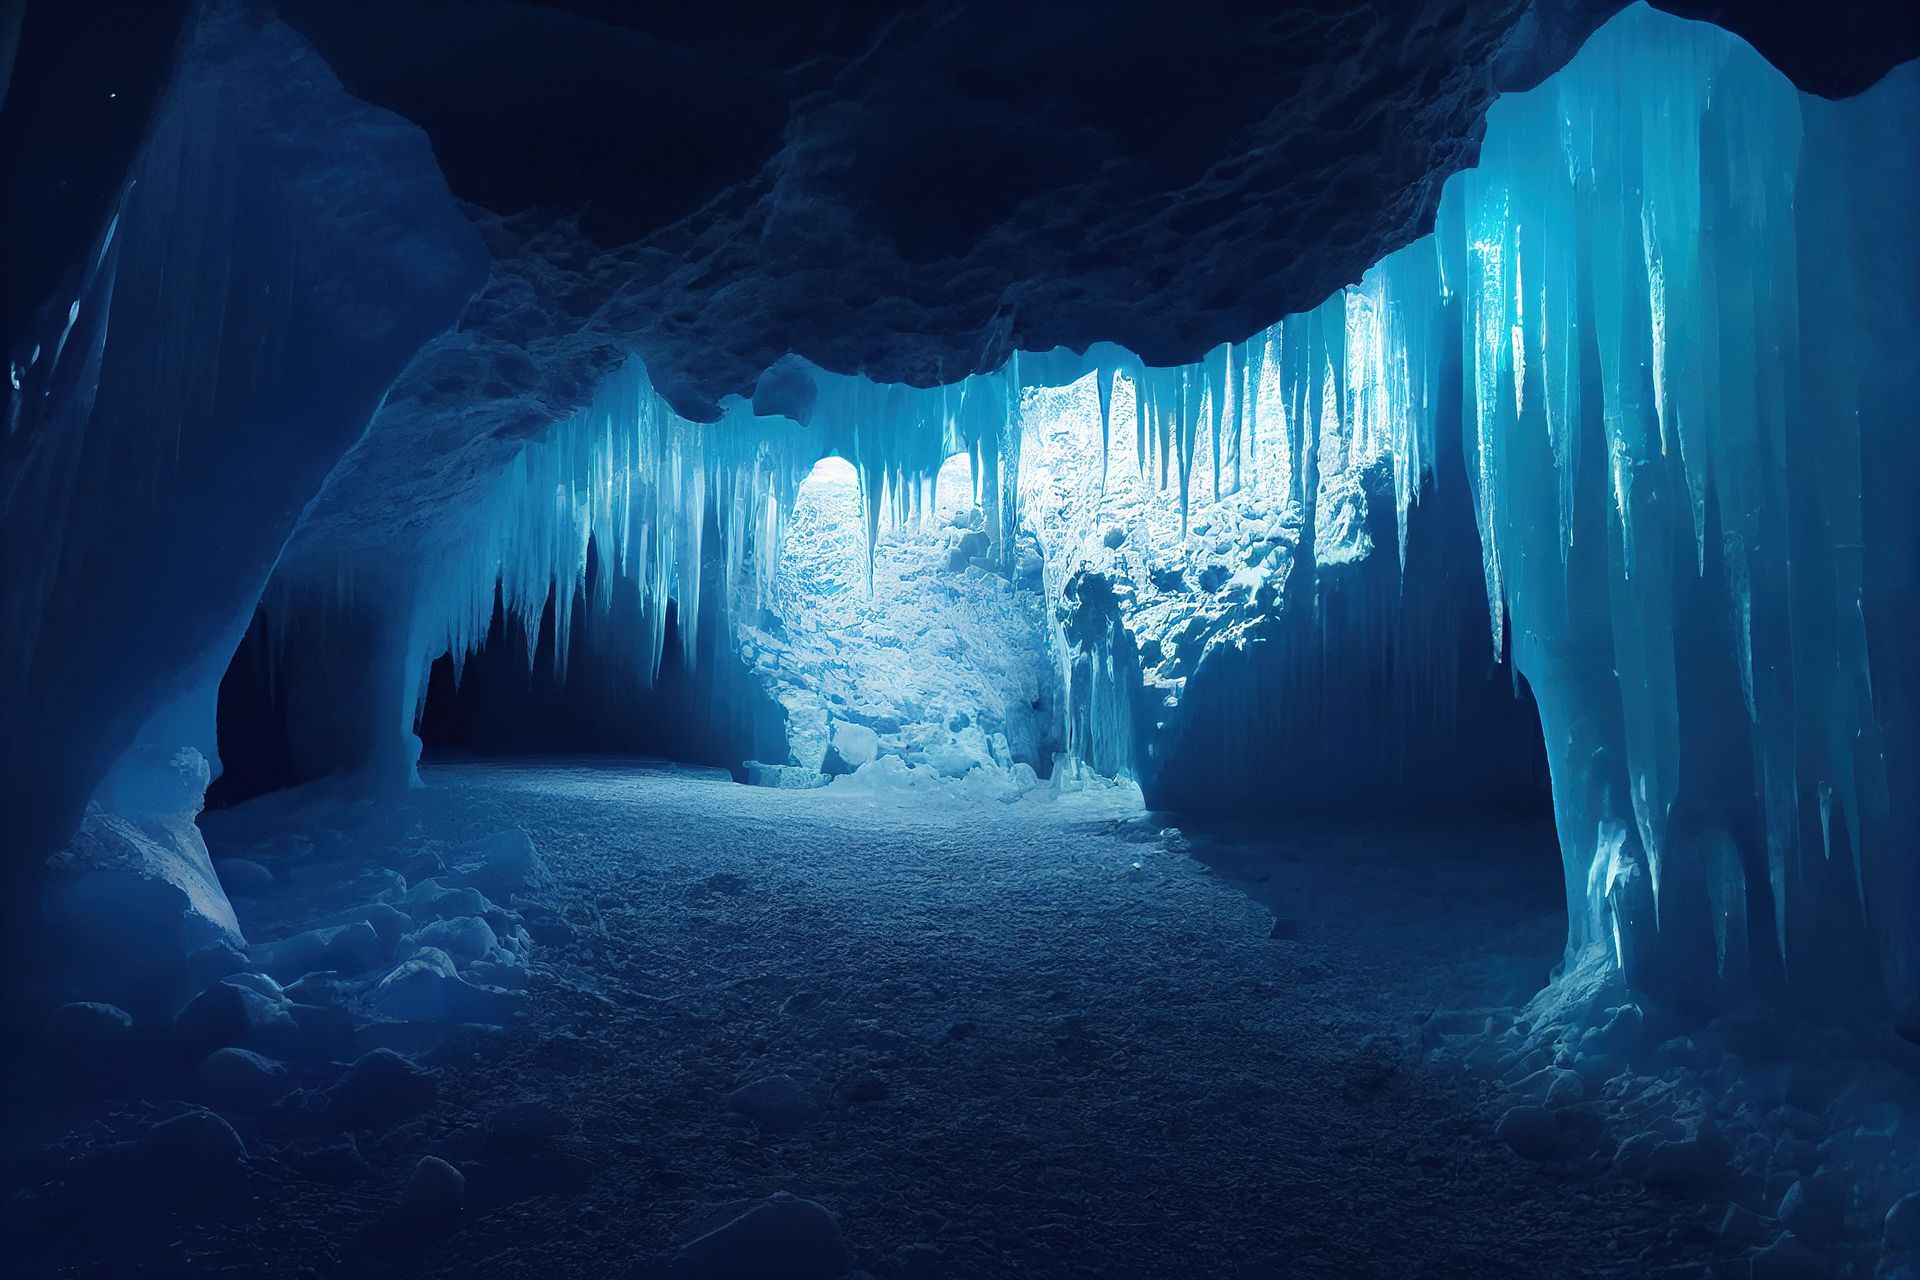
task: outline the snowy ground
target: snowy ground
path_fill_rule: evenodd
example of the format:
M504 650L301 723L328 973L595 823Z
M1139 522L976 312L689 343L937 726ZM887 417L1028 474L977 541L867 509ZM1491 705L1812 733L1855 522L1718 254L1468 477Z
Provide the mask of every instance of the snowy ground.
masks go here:
M1124 789L1032 794L1016 802L834 786L807 792L741 787L709 772L579 762L438 764L399 802L327 808L312 796L276 796L205 820L216 859L244 852L277 869L278 882L238 904L255 947L340 888L345 853L395 866L515 826L531 834L555 880L518 902L535 937L527 1005L502 1031L464 1031L418 1053L440 1073L435 1101L419 1115L353 1133L364 1167L322 1182L316 1149L339 1151L300 1098L232 1119L249 1152L235 1185L140 1211L146 1191L116 1204L112 1232L70 1204L11 1218L26 1276L699 1276L671 1262L685 1242L779 1190L817 1201L837 1215L853 1267L878 1277L1689 1276L1736 1250L1707 1225L1724 1208L1570 1165L1522 1161L1492 1131L1513 1098L1421 1051L1434 1008L1514 1003L1541 983L1564 930L1551 832L1538 825L1295 833L1259 844L1163 829ZM439 1153L466 1175L465 1210L439 1229L396 1229L388 1216L422 1155ZM48 1114L48 1127L79 1126L40 1157L126 1135L183 1104L148 1100Z

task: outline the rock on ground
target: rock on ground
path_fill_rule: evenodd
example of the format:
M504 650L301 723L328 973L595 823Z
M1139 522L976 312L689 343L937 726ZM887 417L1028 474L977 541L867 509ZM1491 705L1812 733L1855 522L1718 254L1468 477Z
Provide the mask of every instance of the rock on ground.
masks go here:
M328 1117L345 1129L373 1128L421 1112L433 1104L438 1088L438 1074L421 1068L392 1049L375 1049L357 1060L326 1093Z
M1920 1192L1905 1196L1894 1204L1885 1217L1883 1229L1885 1245L1891 1249L1920 1249Z
M821 1205L783 1192L775 1194L724 1225L688 1243L675 1257L668 1272L669 1280L834 1280L846 1273L850 1261L835 1218Z
M262 1110L287 1094L293 1086L284 1064L245 1049L226 1047L214 1051L196 1068L195 1081L203 1097L218 1107L245 1112Z
M447 1161L435 1156L425 1156L419 1160L402 1194L398 1210L404 1215L424 1218L445 1217L459 1213L465 1201L465 1176Z
M750 1118L764 1131L775 1133L797 1132L818 1112L815 1102L803 1087L790 1076L783 1073L760 1078L728 1094L729 1106Z
M63 1056L87 1056L116 1053L124 1049L131 1037L133 1021L130 1015L116 1006L97 1002L74 1002L57 1007L49 1018L48 1031L50 1048Z
M1537 1161L1549 1160L1560 1154L1562 1142L1557 1119L1546 1107L1529 1104L1513 1107L1504 1114L1496 1126L1495 1133L1513 1151L1524 1158Z

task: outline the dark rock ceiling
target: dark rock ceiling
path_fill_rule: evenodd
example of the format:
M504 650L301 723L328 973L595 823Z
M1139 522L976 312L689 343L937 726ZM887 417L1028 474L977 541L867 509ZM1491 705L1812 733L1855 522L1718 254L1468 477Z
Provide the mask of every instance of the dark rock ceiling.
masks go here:
M642 353L659 388L688 416L706 418L789 351L839 370L928 385L1000 363L1009 351L1115 340L1157 364L1187 361L1318 301L1427 227L1445 177L1474 159L1485 107L1499 91L1529 87L1561 65L1620 0L1331 0L1285 5L1202 0L855 2L724 0L244 0L291 23L318 48L352 93L418 123L494 254L493 284L376 421L362 453L406 438L410 476L483 475L498 453L574 410L628 350ZM187 5L177 0L29 0L4 113L7 339L14 340L95 231ZM1663 0L1664 7L1730 26L1811 92L1846 96L1920 51L1920 10L1909 0L1830 0L1822 5ZM347 467L335 518L393 497ZM92 100L109 81L130 90L111 113Z
M1011 342L1032 350L1113 339L1155 363L1182 362L1316 302L1426 227L1446 175L1473 160L1484 110L1496 91L1527 87L1558 67L1619 0L1331 0L1295 5L1153 0L1094 3L673 3L282 0L281 12L318 46L354 92L425 127L457 196L517 222L498 250L514 254L559 226L578 231L568 254L604 257L615 277L583 281L556 304L583 322L632 331L659 385L684 412L701 417L789 350L832 368L925 385L999 363ZM1813 92L1854 93L1920 47L1911 3L1680 3L1667 6L1729 24Z

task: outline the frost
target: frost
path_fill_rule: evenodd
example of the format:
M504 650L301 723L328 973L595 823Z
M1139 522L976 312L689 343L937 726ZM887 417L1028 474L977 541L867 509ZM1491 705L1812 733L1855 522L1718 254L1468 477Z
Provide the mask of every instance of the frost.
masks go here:
M1270 646L1326 645L1315 618L1324 585L1397 543L1401 590L1415 590L1414 511L1437 486L1469 486L1493 651L1510 658L1539 701L1567 870L1570 954L1603 949L1631 976L1689 1000L1752 984L1850 985L1920 1015L1920 879L1912 791L1917 646L1909 556L1920 532L1902 481L1916 471L1916 159L1905 124L1920 116L1920 70L1908 67L1844 104L1807 98L1725 32L1634 8L1610 23L1558 76L1492 109L1479 164L1447 184L1434 229L1316 307L1180 368L1152 368L1118 347L1017 353L1004 367L940 388L881 385L789 360L713 425L679 420L632 361L580 416L526 449L459 545L417 582L406 630L411 670L484 634L496 588L531 626L553 590L562 652L591 541L611 566L588 608L633 591L646 621L634 661L658 670L673 601L690 661L701 625L719 626L787 710L791 765L810 775L832 763L900 781L1043 762L1043 738L1019 707L1054 702L1067 769L1137 777L1155 765L1201 668ZM1387 687L1389 699L1445 701L1418 651ZM1390 632L1402 616L1372 603L1353 634ZM1442 447L1458 432L1465 475L1441 472ZM941 471L965 458L964 494ZM816 489L822 458L840 478Z

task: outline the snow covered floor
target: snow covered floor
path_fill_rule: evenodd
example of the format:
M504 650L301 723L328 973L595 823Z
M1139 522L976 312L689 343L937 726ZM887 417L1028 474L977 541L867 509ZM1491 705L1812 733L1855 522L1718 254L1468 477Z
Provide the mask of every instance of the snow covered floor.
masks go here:
M519 826L531 834L555 880L524 903L535 938L526 1010L500 1031L458 1034L424 1056L440 1073L437 1100L423 1115L356 1135L367 1169L337 1188L300 1171L282 1107L235 1123L250 1152L245 1178L216 1202L118 1231L28 1241L29 1275L688 1277L715 1274L674 1255L688 1241L780 1190L818 1202L837 1215L852 1267L879 1277L1629 1276L1694 1273L1720 1251L1697 1200L1514 1155L1492 1132L1510 1097L1422 1056L1420 1026L1434 1008L1514 1003L1540 984L1562 936L1557 865L1546 826L1304 831L1259 844L1163 829L1124 789L994 799L737 786L716 773L590 761L430 764L422 791L330 812L278 796L205 820L215 857L287 858L287 837L261 834L297 812L326 840L382 846L381 861ZM380 1227L423 1154L443 1154L467 1179L459 1225L400 1232ZM320 888L289 862L278 886L238 905L255 942L295 923L268 918ZM97 1119L93 1140L131 1124L132 1104Z

